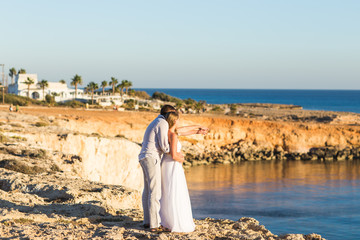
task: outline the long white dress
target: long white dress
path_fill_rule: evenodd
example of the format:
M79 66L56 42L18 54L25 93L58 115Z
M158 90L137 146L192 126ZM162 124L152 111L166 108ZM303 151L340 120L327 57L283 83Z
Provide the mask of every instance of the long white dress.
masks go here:
M195 230L195 225L193 219L191 205L184 170L181 163L176 161L172 159L171 155L165 153L162 160L161 172L162 170L162 196L160 202L160 207L161 225L168 228L173 232L191 232ZM180 142L178 140L177 151L180 152L181 148Z

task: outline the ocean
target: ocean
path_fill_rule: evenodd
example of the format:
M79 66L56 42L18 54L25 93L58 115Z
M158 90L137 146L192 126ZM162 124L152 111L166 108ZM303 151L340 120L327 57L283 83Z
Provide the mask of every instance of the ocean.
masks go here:
M237 220L242 217L253 217L273 233L279 235L289 233L298 233L305 234L316 233L329 240L350 240L359 239L360 233L360 210L359 206L360 192L360 161L354 161L334 162L330 163L295 161L251 161L233 165L196 166L186 170L186 175L194 217L199 218L211 217L216 219L223 218Z
M360 90L273 90L251 89L162 89L140 88L138 90L146 91L150 96L156 91L165 93L178 98L183 99L191 98L198 101L203 100L211 104L249 103L269 103L301 105L304 109L311 110L339 111L360 113Z

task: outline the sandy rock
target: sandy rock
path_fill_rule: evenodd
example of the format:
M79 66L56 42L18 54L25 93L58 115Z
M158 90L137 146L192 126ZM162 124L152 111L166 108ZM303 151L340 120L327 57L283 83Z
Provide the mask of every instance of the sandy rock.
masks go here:
M288 240L305 240L304 236L301 234L288 234L286 235L280 236L281 239Z

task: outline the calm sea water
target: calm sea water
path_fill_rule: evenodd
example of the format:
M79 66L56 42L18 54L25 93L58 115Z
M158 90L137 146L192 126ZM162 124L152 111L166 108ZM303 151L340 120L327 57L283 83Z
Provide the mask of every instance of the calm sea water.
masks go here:
M191 98L198 101L200 100L204 100L208 103L214 104L235 103L269 103L288 104L301 105L304 109L313 110L342 111L360 113L360 90L269 90L247 89L136 89L146 91L150 96L156 91L163 92L172 96L177 97L182 99Z
M234 165L197 166L186 170L186 174L192 205L194 217L199 218L211 217L216 218L225 218L235 220L245 216L253 217L260 221L260 224L265 225L273 234L294 233L310 234L315 232L330 240L347 239L360 239L360 161L354 161L327 163L319 163L296 161L279 162L271 161L269 162L246 162Z

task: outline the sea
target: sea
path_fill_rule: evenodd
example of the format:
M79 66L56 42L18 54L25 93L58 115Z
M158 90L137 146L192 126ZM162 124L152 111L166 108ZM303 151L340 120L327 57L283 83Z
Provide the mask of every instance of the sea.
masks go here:
M273 233L279 235L289 233L299 233L304 234L317 233L330 240L349 240L360 239L360 161L328 162L278 161L257 161L255 162L244 162L233 165L220 165L196 166L186 170L186 175L194 217L198 219L207 217L237 220L243 217L253 217ZM214 104L245 103L271 103L301 105L303 109L360 113L360 90L263 90L241 89L136 89L146 91L150 96L156 91L162 92L183 99L191 98L197 101L201 100Z
M165 93L172 96L182 99L190 98L199 101L201 100L211 104L251 103L266 103L287 104L298 105L307 110L315 110L336 111L360 113L360 90L279 90L249 89L164 89L139 88L134 90L139 90L146 91L151 96L156 91Z

